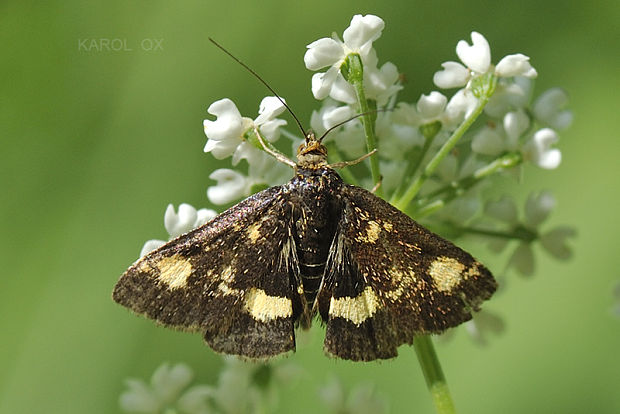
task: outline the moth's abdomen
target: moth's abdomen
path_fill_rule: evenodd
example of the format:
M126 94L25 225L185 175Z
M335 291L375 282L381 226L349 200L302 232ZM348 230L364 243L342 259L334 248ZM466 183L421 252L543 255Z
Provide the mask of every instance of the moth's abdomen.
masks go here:
M300 184L295 188L299 193L299 201L295 206L293 216L295 225L294 230L296 241L299 270L303 285L304 294L308 307L312 308L322 281L331 244L334 238L339 217L338 212L337 199L333 196L335 187L339 186L341 182L339 177L333 178L334 171L330 171L326 174L320 175L308 174L304 176L303 180L297 181L293 180L293 185Z

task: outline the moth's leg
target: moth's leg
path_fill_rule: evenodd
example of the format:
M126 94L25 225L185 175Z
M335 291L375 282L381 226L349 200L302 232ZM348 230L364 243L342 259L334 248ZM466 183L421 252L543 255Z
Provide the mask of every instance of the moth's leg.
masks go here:
M290 166L295 169L296 163L288 158L283 154L271 148L267 145L258 128L258 127L254 126L254 131L260 143L265 151L279 161Z
M375 185L371 191L371 193L375 193L381 185L382 183L383 176L381 176L380 175L379 180L376 185Z
M357 164L376 153L378 149L374 149L374 150L370 152L355 160L349 161L345 161L332 164L329 164L328 167L335 169L341 168Z

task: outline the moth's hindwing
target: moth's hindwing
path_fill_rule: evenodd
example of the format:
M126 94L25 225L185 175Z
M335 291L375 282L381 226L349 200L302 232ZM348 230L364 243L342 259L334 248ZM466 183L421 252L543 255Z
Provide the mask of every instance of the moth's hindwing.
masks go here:
M290 212L283 187L272 187L247 199L218 216L210 222L170 242L140 259L122 275L113 292L115 301L164 325L186 330L203 332L206 341L215 351L255 358L265 358L295 349L294 322L301 310L301 301L297 288L297 282L286 268L296 264L283 263L282 256L290 246Z
M489 271L469 254L448 241L422 227L399 210L362 188L346 185L341 193L343 209L336 236L330 251L324 282L319 297L319 310L326 325L325 352L343 359L366 360L390 358L397 355L397 347L404 343L412 343L414 334L437 333L471 319L471 313L496 290L496 283Z

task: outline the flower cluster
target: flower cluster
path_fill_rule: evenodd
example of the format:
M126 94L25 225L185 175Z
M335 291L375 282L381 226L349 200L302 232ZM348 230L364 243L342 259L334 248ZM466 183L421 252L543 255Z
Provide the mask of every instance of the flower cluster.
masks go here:
M388 406L386 401L379 395L374 387L370 384L362 384L347 392L341 381L333 377L326 385L320 388L319 392L319 396L326 408L325 412L337 414L345 413L358 414L380 414L388 412Z
M283 363L271 365L245 363L233 357L224 357L224 367L221 371L216 386L202 385L191 385L193 378L193 372L186 364L171 365L167 363L162 364L154 373L149 384L137 379L130 379L126 381L128 389L121 394L119 401L121 409L126 413L145 414L166 414L170 413L189 414L224 414L272 412L277 404L277 389L295 381L301 374L300 368L292 363Z
M546 220L556 204L555 198L548 190L530 194L525 204L524 209L523 219L519 219L516 204L508 197L503 197L499 200L486 202L485 211L486 215L494 219L501 224L503 231L495 234L499 237L492 238L490 246L494 251L499 252L506 248L511 240L517 240L518 244L510 257L508 265L514 267L521 275L529 276L534 273L534 256L532 243L538 241L546 252L559 259L566 260L572 256L572 252L567 243L568 238L576 236L573 228L561 226L542 232L539 229Z

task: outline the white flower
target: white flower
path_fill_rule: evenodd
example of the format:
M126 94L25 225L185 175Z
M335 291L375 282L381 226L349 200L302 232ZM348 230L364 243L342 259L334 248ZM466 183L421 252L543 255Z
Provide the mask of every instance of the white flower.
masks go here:
M177 215L172 204L169 204L165 212L164 221L165 226L171 238L177 237L205 223L216 216L216 211L205 209L196 210L193 206L185 203L179 204L178 213Z
M377 68L378 60L371 44L380 36L384 26L383 20L373 15L354 15L350 25L343 33L344 43L334 34L332 38L323 38L309 44L304 59L306 67L311 70L318 70L330 66L326 72L314 74L312 78L312 92L316 99L322 100L329 96L334 99L349 104L356 103L356 95L353 86L344 79L340 72L340 67L348 55L354 53L359 54L364 66L364 81L366 97L377 101L378 105L384 105L392 95L402 88L398 83L398 71L395 65L389 62Z
M277 392L282 389L284 385L290 385L296 381L300 375L300 368L294 364L284 362L265 364L246 362L236 357L230 356L223 356L224 366L220 372L216 387L212 389L211 404L218 409L212 412L223 413L244 413L275 412L277 401ZM259 377L261 382L256 381Z
M459 89L452 97L446 106L443 121L445 128L451 131L457 128L464 119L470 116L477 105L477 100L471 91L464 89Z
M175 406L181 412L187 414L200 414L207 413L207 393L204 386L193 387L183 393L184 389L191 383L193 376L191 369L183 364L177 364L173 366L164 362L155 372L152 377L149 385L140 380L131 379L127 380L128 390L122 393L119 399L120 406L123 411L131 413L154 414L159 414Z
M164 217L164 225L169 235L169 240L177 237L187 232L204 224L216 216L218 214L213 210L204 208L199 210L188 204L184 203L179 205L178 214L176 213L172 204L167 205ZM141 257L165 244L165 240L149 240L144 245L139 256Z
M555 129L562 130L568 128L571 124L573 120L573 115L572 111L564 109L568 103L568 95L562 88L552 88L540 95L533 104L533 112L536 119L543 123L548 125Z
M560 150L552 147L559 139L557 133L553 130L549 128L543 128L534 133L531 139L527 142L523 148L523 153L524 159L532 162L539 167L546 169L555 169L561 164L561 154Z
M488 335L491 334L500 335L504 330L505 326L503 321L497 314L484 310L473 313L473 319L465 323L464 326L471 338L478 344L485 347L488 343Z
M483 111L488 115L495 118L502 118L508 112L523 109L528 105L533 91L533 81L529 78L520 76L509 79L500 78L496 86L495 92L493 93Z
M250 162L251 158L257 154L243 136L247 132L255 127L259 128L261 133L268 141L273 142L279 138L279 127L286 124L286 121L275 118L284 111L285 107L277 97L266 97L261 102L259 109L259 116L254 120L242 116L231 99L225 98L217 101L210 105L208 112L217 117L215 121L203 120L204 130L208 139L203 152L211 152L215 158L220 159L233 155L233 166L241 159L246 158Z
M399 77L399 73L397 68L392 62L386 62L379 68L369 65L365 67L364 74L364 80L365 94L367 99L372 99L376 101L378 106L382 106L386 104L392 96L402 89L402 85L398 83Z
M351 53L358 53L362 58L362 62L371 52L372 46L372 42L380 37L382 31L385 25L382 19L373 15L355 15L352 19L350 25L343 33L344 43L335 35L331 38L323 38L309 44L304 59L306 67L311 70L318 70L327 66L332 66L329 70L334 71L338 71L346 56Z
M319 397L326 406L328 413L345 413L368 414L379 414L387 412L387 405L384 399L378 395L374 386L362 384L357 386L348 393L344 388L342 382L334 378L319 390Z
M249 178L234 170L228 169L218 169L213 171L209 177L211 179L217 181L217 185L209 187L207 190L207 198L214 204L221 205L226 204L243 197L249 195L252 182Z
M512 232L521 236L521 240L509 260L509 266L515 267L522 275L531 275L534 271L534 256L532 245L534 241L539 240L543 248L554 257L563 260L570 258L572 253L566 243L569 238L574 236L575 232L572 228L564 227L558 227L543 233L539 232L539 228L548 217L556 204L555 199L549 191L542 191L538 193L531 193L525 204L523 222L519 221L516 205L511 199L504 197L498 201L486 203L485 213L489 216L506 223L509 228L508 233ZM495 251L500 251L508 244L505 238L498 242L494 242L491 246Z
M360 120L353 119L332 131L327 135L324 142L333 142L339 150L348 157L353 158L359 157L365 153L366 147L364 139L361 139L363 133ZM349 106L338 106L333 100L327 99L319 111L314 111L312 115L310 124L313 130L320 136L328 129L356 115L355 111Z
M522 110L512 112L508 112L503 118L502 126L489 123L479 130L473 137L471 147L474 152L485 155L496 156L508 151L515 151L519 149L519 140L530 126L530 120L527 114Z
M326 100L319 111L313 111L310 122L312 130L319 136L326 132L329 129L340 123L345 121L355 115L354 110L349 106L339 106L334 102L330 100Z
M433 91L428 95L421 95L415 106L403 102L399 103L397 108L394 112L394 116L397 120L404 121L408 124L414 126L420 126L429 124L435 121L442 121L444 115L444 111L447 105L448 101L444 95L437 91Z
M481 76L492 71L497 77L510 77L521 76L532 78L537 76L536 70L529 64L529 57L522 54L515 54L506 56L494 67L491 63L491 54L489 45L485 37L477 32L471 32L472 45L469 45L466 41L462 40L457 43L456 51L458 56L465 66L457 62L445 62L442 64L443 70L435 73L433 80L438 87L445 88L461 87L467 85L473 78Z

